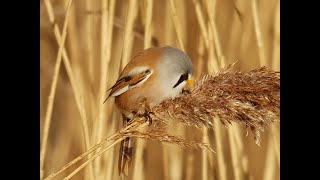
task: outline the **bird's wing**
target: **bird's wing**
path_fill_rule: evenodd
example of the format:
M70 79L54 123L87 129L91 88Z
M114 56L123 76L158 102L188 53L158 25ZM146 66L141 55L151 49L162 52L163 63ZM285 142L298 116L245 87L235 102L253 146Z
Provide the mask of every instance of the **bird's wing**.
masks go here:
M148 77L148 73L143 72L132 76L126 76L119 79L117 81L109 90L111 89L111 91L109 94L108 98L118 96L129 90L142 81Z

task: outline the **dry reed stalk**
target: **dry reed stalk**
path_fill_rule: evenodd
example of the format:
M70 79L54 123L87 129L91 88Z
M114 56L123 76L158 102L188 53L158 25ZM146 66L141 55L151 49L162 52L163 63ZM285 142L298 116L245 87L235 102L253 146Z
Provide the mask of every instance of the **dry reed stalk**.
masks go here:
M182 179L183 177L183 173L184 169L183 165L183 161L184 155L183 157L184 152L183 149L182 149L178 147L173 147L169 149L165 148L167 149L168 161L168 171L169 179ZM178 134L185 134L185 129L180 125L179 127L179 125L175 127L170 127L168 131L171 132L175 132Z
M186 171L185 180L192 180L194 175L194 170L192 165L194 164L194 155L195 157L194 153L190 153L187 157L186 162Z
M246 159L248 155L244 152L242 134L242 129L237 125L234 126L232 126L232 131L231 129L228 131L229 135L228 134L229 139L231 156L232 162L231 160L234 173L235 179L243 179L244 175L244 169L248 169L248 167L244 168L243 166L246 165L242 159ZM231 29L228 39L229 48L227 48L228 52L227 54L231 54L230 53L235 51L235 46L237 46L238 45L230 46L236 42L234 41L238 42L236 44L238 44L239 38L239 33L242 33L241 28L238 28L237 25L241 27L243 25L242 22L243 15L238 6L239 1L235 0L234 1L234 10L230 29ZM239 18L241 24L237 23ZM239 54L238 50L235 54Z
M235 138L234 139L235 134L239 135L241 135L236 133L239 131L235 131L235 127L230 127L232 128L228 129L228 134L229 142L230 146L231 154L232 165L234 173L234 178L235 180L239 180L243 179L242 169L240 160L241 154L241 150L240 152L236 145Z
M275 124L274 124L272 125L271 126L271 135L272 137L274 150L277 162L277 164L280 168L280 139L279 139L280 137L279 130Z
M146 11L145 13L146 7L146 2L143 0L138 1L139 5L138 3L138 8L142 11L138 11L140 12L139 17L140 21L141 19L141 24L145 25L146 23ZM144 35L145 37L145 34Z
M184 45L182 39L183 32L181 28L180 22L178 18L175 5L173 0L169 0L170 6L170 13L172 18L173 24L174 24L176 33L180 47L181 50L184 51L185 51Z
M274 35L273 40L272 60L273 63L272 64L273 69L279 69L280 65L280 60L279 62L280 54L280 2L279 0L276 7L275 18L274 22L275 20L273 31Z
M129 56L131 55L133 42L133 37L134 39L133 33L133 29L134 23L138 14L138 9L137 4L138 4L136 0L132 0L128 2L129 4L127 18L127 22L125 27L125 31L123 45L122 64L121 69L123 69L126 64L127 64L129 60Z
M116 135L117 136L119 135L116 133L102 141L91 148L84 153L79 156L73 160L71 161L61 168L56 172L51 174L47 177L46 176L45 180L49 180L55 177L68 168L81 160L85 157L99 148L101 148L105 143L110 141L111 140L115 139ZM136 128L141 125L141 123L137 121L137 122L132 123L127 126L122 128L121 131L125 131L131 128Z
M255 33L258 47L259 51L259 55L260 65L267 65L266 59L265 56L264 44L260 24L259 16L258 11L257 4L256 0L252 0L252 14L253 18L254 28Z
M208 179L208 157L209 159L207 152L204 150L202 150L202 179L204 180ZM199 58L198 60L199 62L203 62L205 60L203 59L204 53L204 40L205 36L202 36L200 39L198 49ZM206 129L204 129L204 131L202 135L202 141L205 142L209 142L208 130ZM201 66L198 70L198 72L202 72L202 68ZM210 158L211 160L211 157Z
M174 168L177 168L176 165L180 165L182 153L178 151L181 150L174 147L169 149L164 146L161 146L162 148L163 167L162 166L163 171L163 175L165 180L174 179L178 179L174 177ZM163 44L171 44L177 46L179 46L179 39L177 42L177 35L175 26L173 20L171 7L170 2L167 1L164 5L165 11L164 15L165 23L164 29L163 36L164 41ZM180 168L176 173L177 173L181 172Z
M107 55L108 55L107 50L111 48L110 45L108 48L108 41L110 37L108 33L108 29L107 29L109 24L108 13L108 4L106 0L102 0L101 3L101 27L100 25L101 31L101 38L100 45L101 49L100 52L100 79L98 96L97 109L98 109L97 114L98 114L96 122L95 140L96 142L100 142L101 141L104 127L105 113L105 107L103 103L105 96L105 91L107 88L107 72L108 68ZM97 158L94 164L95 164L95 168L96 174L101 174L97 171L101 170L101 159ZM89 51L89 53L91 52L93 51Z
M112 44L113 32L113 28L115 12L115 7L116 1L114 0L110 0L109 2L108 21L107 33L108 35L107 42L106 57L106 61L107 61L105 65L106 67L107 70L111 61ZM107 167L106 174L106 179L111 179L112 177L113 168L112 170L113 164L112 166L113 160L112 158L110 161L110 158L105 162L107 162L106 167ZM108 123L113 123L112 128L111 128L108 130L112 132L115 128L116 130L116 124L111 122L112 119L115 119L113 118L107 118L110 119ZM107 157L114 157L114 150L107 155ZM106 114L111 112L112 110L110 106L107 110ZM110 114L113 115L114 113Z
M276 162L275 154L273 146L274 145L273 140L272 138L269 138L267 148L266 159L264 169L263 178L264 176L263 180L273 180L275 175L275 170L276 164L275 160Z
M133 179L139 179L141 180L145 179L143 171L144 168L142 167L144 166L143 161L143 152L145 148L146 144L145 143L142 139L137 139L135 147L136 151L134 158L133 173L132 175ZM151 27L152 29L151 23L152 25L152 14L153 4L153 0L146 0L145 2L144 0L146 12L145 15L145 25L144 30L145 34L144 41L144 49L145 49L149 48L151 44L152 31Z
M188 141L184 138L166 133L165 131L161 129L152 128L143 131L135 130L124 131L119 133L117 138L129 137L133 137L145 139L150 140L155 140L164 143L172 144L182 148L189 148L196 149L201 150L199 149L204 149L208 150L213 153L216 152L207 144L203 143L199 143L195 141Z
M170 179L169 176L169 167L168 169L169 165L169 161L168 158L169 160L168 156L169 157L168 153L168 149L166 148L162 148L163 154L162 152L163 164L164 164L163 168L163 172L164 180L168 180Z
M44 125L43 128L43 136L41 145L40 156L40 179L42 179L44 173L43 169L44 165L45 154L46 154L47 141L49 133L49 129L52 115L52 112L57 83L61 62L63 49L67 33L67 28L70 12L70 8L73 0L69 0L68 3L67 7L65 20L63 25L63 29L61 38L61 42L59 43L59 47L56 59L56 62L54 70L54 74L50 90L50 95L49 93L47 108ZM49 14L50 19L54 20L53 11L48 11L48 16ZM45 1L46 7L52 7L49 1ZM59 27L55 26L53 26L57 28Z
M203 65L205 62L203 57L204 55L204 39L201 35L199 38L199 42L197 46L198 48L198 52L197 50L199 60L198 58L197 62L197 67L194 67L195 71L198 72L207 72L203 70ZM201 75L202 74L198 73L194 75L195 80L196 79L199 79Z
M78 109L80 114L82 127L83 129L85 140L85 145L86 151L90 146L89 133L86 115L84 108L82 108L81 102L80 98L83 93L79 93L80 89L78 85L76 83L74 74L71 67L70 62L67 56L66 51L64 47L62 47L62 59L64 63L70 82L72 89L73 90L77 106ZM56 23L55 22L52 6L49 0L45 0L44 3L45 1L46 8L50 18L49 17L50 22L54 25L54 31L56 39L60 47L62 42L62 37L60 36L60 32L58 27ZM70 8L68 12L67 10L68 16L66 13L66 17L70 17L69 13L71 12Z
M226 157L225 156L222 140L221 124L219 122L219 118L218 118L214 120L215 130L215 134L216 148L218 153L217 154L217 164L218 174L219 180L226 180L227 178L226 169L226 165L224 157Z
M234 133L232 133L233 137L233 141L235 142L236 147L238 156L240 171L241 176L245 175L243 174L248 174L248 156L245 152L243 141L243 137L242 132L243 132L239 124L233 126L234 128Z
M230 33L228 36L227 44L229 45L227 49L225 50L227 50L226 54L235 53L235 54L239 54L239 48L234 49L236 48L235 47L239 45L239 40L241 36L242 35L240 35L242 31L240 27L239 29L239 25L241 28L242 24L242 16L239 15L239 14L243 15L242 14L237 6L237 2L238 1L234 0L235 13L234 11L233 14L231 21ZM240 19L240 26L237 20L238 19ZM236 42L238 43L235 43Z
M230 145L231 159L233 169L235 178L236 180L240 180L243 179L244 175L244 170L241 158L247 158L247 156L244 152L243 149L242 132L238 125L234 125L236 126L232 126L232 131L231 128L228 132L228 136ZM241 33L241 28L236 28L238 27L235 25L238 25L237 20L237 16L240 20L240 24L242 20L242 14L239 8L237 2L239 1L234 0L234 6L235 12L233 13L231 25L231 29L228 41L229 47L228 49L227 47L228 53L226 54L230 54L230 52L234 51L234 46L231 46L231 44L235 44L235 41L238 42L239 33L239 29ZM239 53L238 51L236 54Z
M97 101L98 107L98 117L95 129L95 141L99 142L102 138L102 132L105 127L103 124L105 123L105 116L110 108L108 108L105 112L105 107L103 103L100 103L104 101L105 97L105 92L107 88L107 81L109 65L111 60L112 41L113 33L114 10L115 8L115 0L111 0L110 3L109 8L106 1L102 1L102 10L101 21L101 41L100 64L100 81L99 90L98 103Z
M225 150L225 144L222 142L226 142L227 144L228 139L224 138L225 133L223 133L222 128L222 124L221 124L216 121L215 124L215 131L214 133L216 142L217 150L220 150L217 156L218 165L217 163L218 170L218 176L219 176L221 180L227 179L228 175L227 176L227 171L226 169L227 163L225 163L225 159L226 157L224 152ZM217 58L220 63L220 68L224 66L221 64L224 64L222 59L220 59L222 56L222 54L219 55L217 52ZM216 30L217 29L213 29L212 28L213 32L212 34L217 33ZM215 2L211 1L211 3L214 3L213 7L216 8L215 3ZM213 16L215 15L214 13ZM213 25L212 23L211 25Z
M208 35L210 44L209 45L209 50L208 55L209 53L208 57L209 56L207 63L207 72L211 73L213 72L217 72L220 66L219 65L218 61L217 56L214 55L214 48L213 37L211 27L209 22L208 25Z
M67 180L70 179L81 170L91 162L98 157L102 155L101 154L113 147L118 143L119 143L125 138L121 138L117 140L113 143L104 149L100 151L98 151L95 155L90 158L84 163L82 164L75 170L70 174L64 178L63 179L63 180Z
M92 83L94 80L94 67L95 69L94 63L96 62L94 59L94 54L93 35L93 24L94 24L91 16L86 16L85 21L85 35L86 49L88 53L86 53L88 59L87 60L88 62L89 78ZM85 11L91 11L94 3L90 0L85 0Z
M220 49L220 45L216 46L216 58L214 58L214 51L213 44L217 43L217 40L213 37L215 32L214 32L211 18L213 18L211 14L209 13L208 33L209 35L210 42L212 42L209 51L209 58L207 70L210 73L218 72L218 68L220 67L218 61ZM218 173L219 179L224 180L226 179L226 171L225 169L223 148L221 137L222 138L221 126L218 123L216 118L216 122L214 122L216 128L215 129L215 137L217 149L218 154L217 155L217 161ZM214 12L212 12L213 16L215 14L215 3L212 8ZM208 11L209 7L207 7Z
M133 34L137 39L145 41L144 40L145 36L148 36L145 34L139 29L135 27L133 30ZM114 22L114 26L122 30L123 29L125 29L125 25L124 24L121 20L122 19L115 18ZM152 37L151 42L152 46L158 46L158 39L157 39L154 37Z
M78 110L80 114L81 120L81 124L84 135L85 145L85 150L89 149L90 143L89 136L88 123L85 110L85 106L82 106L86 103L83 103L83 99L81 99L81 89L78 82L82 82L81 78L76 79L77 77L81 77L77 71L75 71L80 69L76 66L81 62L77 59L81 59L79 57L79 52L80 46L78 45L79 43L79 39L77 36L78 32L79 32L76 26L76 19L77 15L76 10L76 3L74 7L73 5L70 10L71 12L67 29L68 33L69 42L73 43L69 46L70 50L70 55L73 59L74 71L72 69L70 64L70 60L67 55L66 49L64 47L62 57L63 55L63 60L66 71L69 78L69 80L74 96ZM59 45L60 42L60 33L58 28L54 28L54 35ZM94 178L93 168L90 164L88 171L89 170L85 175L92 179ZM49 19L51 24L55 24L55 21L51 21L51 19ZM79 136L82 137L82 135Z
M146 15L145 20L146 18L144 33L145 31L144 44L144 49L151 47L152 33L152 18L153 4L153 0L147 0L145 1L144 1L146 5Z
M137 179L141 180L145 179L144 172L143 156L143 152L145 148L146 144L145 143L142 139L137 139L136 142L135 147L135 151L133 164L133 168L132 177L133 179Z
M215 19L216 5L216 1L214 0L207 0L206 3L207 12L209 19L209 25L208 27L212 34L212 38L215 48L216 55L218 60L219 60L218 62L220 62L220 56L221 58L222 54L222 49L220 44L219 35L217 31L217 27L215 23Z
M205 45L208 50L209 48L209 41L208 34L207 30L204 16L203 11L201 7L200 2L196 0L194 0L192 1L195 8L196 14L199 24L202 35L202 36L204 39Z
M133 32L132 32L134 37L140 40L144 41L144 31L143 31L137 27L133 27ZM125 24L120 18L116 17L114 17L113 25L120 30L125 30ZM95 16L95 15L99 16L103 13L99 11L87 11L84 13L91 16ZM152 41L151 42L152 46L158 46L158 39L157 39L154 37L152 37Z
M202 152L202 180L208 180L208 158L207 151L203 149ZM208 129L204 129L202 138L202 142L209 142Z
M115 158L116 160L115 156L115 152L119 151L117 150L119 149L115 149L109 152L107 152L106 157L109 158L105 160L106 164L105 166L106 168L106 174L105 179L112 179L112 177L114 170ZM115 132L118 124L116 123L112 123L112 125L110 129L110 131ZM113 112L111 117L113 117L109 119L113 119L112 120L116 118L117 116L117 114ZM109 135L109 137L112 137L112 135ZM113 1L115 0L111 0Z
M161 129L153 128L144 130L148 123L142 123L141 119L136 119L127 125L129 126L124 127L119 131L112 136L108 138L103 142L99 143L99 146L92 148L91 152L99 148L106 142L110 140L114 140L115 142L99 151L95 153L95 155L90 158L82 164L66 177L63 179L68 180L81 170L87 165L106 151L113 147L121 141L127 137L132 137L158 141L162 143L169 143L181 147L197 149L206 149L212 152L214 152L211 147L206 144L193 141L187 141L183 138L176 136L171 135L167 133ZM59 173L53 173L55 174L49 176L45 180L51 179ZM73 160L72 162L68 163L68 167L75 163L77 161ZM78 161L80 160L85 156L81 155L82 156L75 159ZM58 172L60 173L67 168L63 168L64 169Z

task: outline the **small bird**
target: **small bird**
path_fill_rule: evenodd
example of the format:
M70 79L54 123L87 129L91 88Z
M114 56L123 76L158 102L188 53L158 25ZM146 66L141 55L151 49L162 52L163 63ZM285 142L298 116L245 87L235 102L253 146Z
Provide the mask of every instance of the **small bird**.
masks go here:
M173 98L182 93L185 87L192 86L192 63L189 57L180 49L168 46L163 47L156 47L147 49L142 51L132 58L132 60L125 66L116 82L109 90L111 90L107 99L115 96L115 104L121 113L123 118L123 126L126 126L129 121L141 110L141 103L138 102L146 101L149 107L155 106L156 105L167 99ZM130 138L126 138L121 142L120 146L118 166L119 176L123 177L128 175L131 164L133 153L133 146Z

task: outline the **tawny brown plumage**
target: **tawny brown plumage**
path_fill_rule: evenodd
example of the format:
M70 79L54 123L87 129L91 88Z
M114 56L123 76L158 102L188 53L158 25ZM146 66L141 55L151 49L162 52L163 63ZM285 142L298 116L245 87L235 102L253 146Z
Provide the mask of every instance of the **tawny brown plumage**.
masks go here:
M123 125L125 126L136 113L141 113L141 102L144 101L149 106L153 106L158 104L164 100L179 95L186 84L186 80L190 80L192 73L192 66L191 61L187 55L177 48L167 47L159 47L157 48L150 48L139 53L126 65L117 81L110 89L111 90L108 98L115 97L115 102L116 106L120 111L123 117ZM121 144L119 155L119 160L118 164L119 174L121 176L127 175L129 171L133 152L131 139L127 138L121 142Z

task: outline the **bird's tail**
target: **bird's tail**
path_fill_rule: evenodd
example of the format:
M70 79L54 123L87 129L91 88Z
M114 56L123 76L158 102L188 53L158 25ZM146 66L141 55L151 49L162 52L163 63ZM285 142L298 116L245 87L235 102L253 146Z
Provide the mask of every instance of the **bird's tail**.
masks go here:
M128 176L131 165L133 153L133 144L132 139L131 139L128 137L121 141L119 153L118 169L120 178L121 177L125 177ZM130 119L127 118L123 116L123 126L126 126Z

